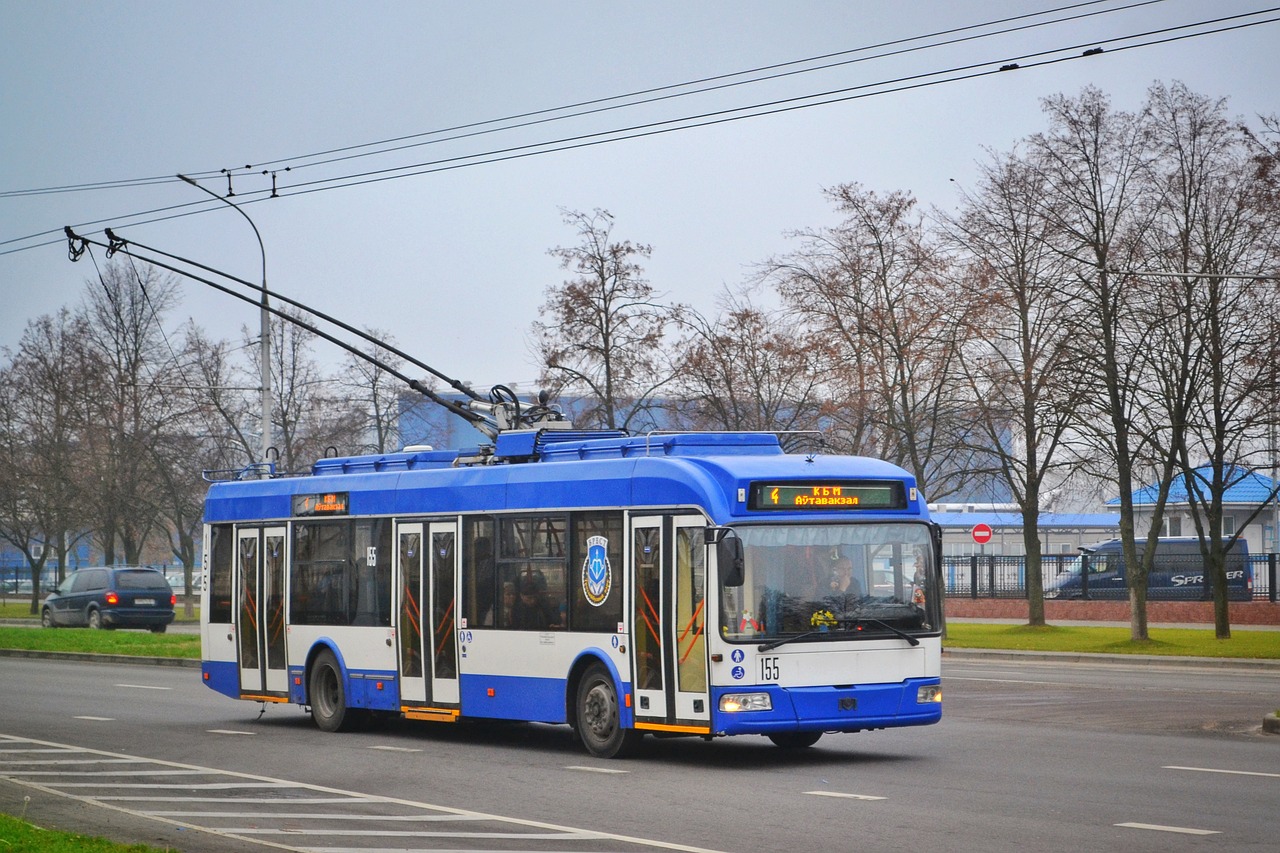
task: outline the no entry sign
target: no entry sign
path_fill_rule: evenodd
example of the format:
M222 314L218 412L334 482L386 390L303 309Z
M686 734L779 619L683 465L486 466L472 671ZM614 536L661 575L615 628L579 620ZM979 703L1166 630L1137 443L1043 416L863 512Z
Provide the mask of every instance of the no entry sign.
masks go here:
M979 523L972 528L971 534L974 542L978 544L985 544L990 541L993 535L993 529L987 524L983 523Z

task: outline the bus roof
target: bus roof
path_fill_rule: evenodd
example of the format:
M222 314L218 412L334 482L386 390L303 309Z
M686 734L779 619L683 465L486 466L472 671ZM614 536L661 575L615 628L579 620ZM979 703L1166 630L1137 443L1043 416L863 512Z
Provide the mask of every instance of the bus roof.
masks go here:
M748 510L743 496L752 481L798 482L848 480L889 480L902 482L910 495L916 487L916 479L902 468L877 459L849 456L784 453L776 435L761 433L691 433L643 436L557 431L520 431L505 443L500 435L493 464L465 464L475 451L420 451L318 460L308 476L216 482L210 487L205 506L206 523L293 517L293 496L343 492L349 501L343 515L421 515L570 508L700 507L718 525L762 515ZM905 510L859 510L858 517L927 518L924 495L916 494ZM770 518L795 518L806 513L769 511Z

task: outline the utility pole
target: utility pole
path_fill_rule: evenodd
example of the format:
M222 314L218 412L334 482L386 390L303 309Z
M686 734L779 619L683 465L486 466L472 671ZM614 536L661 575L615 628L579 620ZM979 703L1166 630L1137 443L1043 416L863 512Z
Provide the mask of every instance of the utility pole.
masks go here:
M262 262L260 317L261 405L261 437L260 466L261 476L266 477L268 470L268 457L271 444L271 413L270 320L268 302L265 249L260 233L250 217L237 205L228 199L206 188L187 176L179 174L178 178L233 208L249 223L259 244Z

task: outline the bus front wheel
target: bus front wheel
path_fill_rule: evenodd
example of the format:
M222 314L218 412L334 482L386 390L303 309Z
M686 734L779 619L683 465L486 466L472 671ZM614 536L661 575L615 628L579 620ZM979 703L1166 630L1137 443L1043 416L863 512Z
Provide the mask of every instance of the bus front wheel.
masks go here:
M585 673L578 686L576 708L576 727L579 738L588 752L597 757L604 758L623 757L635 751L643 736L642 732L624 728L621 724L617 692L612 678L607 670L600 666L593 666Z
M333 653L325 650L316 659L312 667L309 683L309 697L313 720L320 729L327 732L348 731L358 727L366 714L359 709L347 708L345 688L340 667Z

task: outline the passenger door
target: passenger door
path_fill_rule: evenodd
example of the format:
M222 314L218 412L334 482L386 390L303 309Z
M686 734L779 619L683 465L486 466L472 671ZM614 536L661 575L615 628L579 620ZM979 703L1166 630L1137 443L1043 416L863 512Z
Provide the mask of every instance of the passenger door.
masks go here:
M705 626L707 621L705 523L701 517L652 517L632 518L630 544L634 587L631 612L636 729L707 734L710 719Z
M397 628L401 679L401 701L406 702L425 702L427 697L424 671L422 585L424 561L422 540L424 531L422 522L397 525L397 565L395 575L398 579L398 624Z
M428 531L431 544L429 562L431 617L430 624L431 696L434 703L455 706L459 701L458 664L456 614L458 567L457 522L432 522Z
M403 702L455 706L459 701L456 613L458 568L457 527L456 522L416 522L397 526L399 592L398 619L401 695Z
M237 531L236 574L237 605L234 628L239 662L241 694L268 693L286 693L288 688L286 652L285 618L286 528L242 528Z

